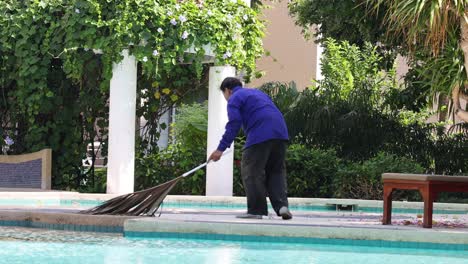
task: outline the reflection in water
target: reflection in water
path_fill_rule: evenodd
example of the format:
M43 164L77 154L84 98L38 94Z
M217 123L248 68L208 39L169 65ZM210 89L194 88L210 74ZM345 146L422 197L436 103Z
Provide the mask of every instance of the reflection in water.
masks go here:
M210 250L210 254L207 254L205 263L208 264L232 264L236 263L234 261L238 255L239 251L239 248L233 247L221 247L223 248L212 249Z
M141 257L136 256L130 252L133 248L126 248L104 247L103 253L102 258L103 256L103 261L101 262L107 264L126 263L144 263L141 261ZM133 259L131 258L136 258L137 259Z

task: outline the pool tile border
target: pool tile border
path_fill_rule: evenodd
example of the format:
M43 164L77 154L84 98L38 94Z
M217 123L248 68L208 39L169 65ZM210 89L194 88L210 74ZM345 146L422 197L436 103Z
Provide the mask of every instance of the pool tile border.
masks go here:
M45 200L37 198L14 199L12 203L7 203L10 204L24 206L29 204L35 206L63 206L68 207L72 206L87 207L93 207L103 202L102 200L82 199L67 199L54 197ZM208 202L171 199L167 199L170 200L165 202L161 205L173 208L186 208L195 205L196 208L207 209L217 209L221 208L232 209L245 209L246 207L245 203L221 201ZM323 211L325 212L336 211L334 204L340 204L340 201L336 201L336 199L330 199L331 202L327 203L307 203L301 202L291 203L290 208L295 211L312 210ZM423 212L422 204L415 202L396 202L392 209L392 213L396 214L397 213L422 214ZM353 203L354 212L373 213L383 213L383 206L377 206L377 203L369 203L361 204L361 201L356 201ZM459 206L456 208L443 209L436 206L433 212L435 214L464 214L468 213L468 208ZM5 201L12 202L8 199L0 198L0 205L4 205ZM341 202L352 204L347 199L346 202ZM269 209L272 210L271 206L269 203Z
M338 239L332 238L291 237L256 236L250 235L210 234L190 233L162 232L150 232L124 231L124 236L131 238L152 238L156 239L161 238L192 239L213 240L217 240L241 242L279 243L306 244L340 245L347 246L385 247L386 248L401 248L424 249L440 250L461 251L468 251L468 244L444 244L440 243L418 242L395 241L377 240Z
M0 226L13 226L18 227L39 228L57 230L73 231L82 232L89 232L112 233L123 233L124 231L122 226L109 226L87 225L63 224L54 224L43 222L24 221L6 220L0 220Z

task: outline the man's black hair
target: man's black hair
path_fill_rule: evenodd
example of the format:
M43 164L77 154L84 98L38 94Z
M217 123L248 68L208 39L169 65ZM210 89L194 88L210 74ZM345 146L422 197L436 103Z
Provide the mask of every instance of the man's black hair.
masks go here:
M242 83L239 79L232 77L228 77L224 79L220 87L221 91L225 92L225 89L229 89L231 90L234 88L239 86L242 87Z

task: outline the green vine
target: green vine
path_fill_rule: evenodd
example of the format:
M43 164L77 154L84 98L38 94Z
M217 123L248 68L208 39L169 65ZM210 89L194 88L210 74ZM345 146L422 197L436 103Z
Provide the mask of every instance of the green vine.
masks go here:
M12 137L16 143L9 149L12 154L33 151L50 146L54 152L54 186L62 188L67 185L78 186L90 179L82 176L81 161L89 143L96 141L105 142L107 134L108 110L109 83L112 76L112 66L122 59L121 52L126 49L139 61L138 93L140 102L137 114L156 124L158 117L172 105L176 103L190 90L202 86L206 69L206 47L210 46L215 55L210 65L232 65L246 73L248 79L255 74L255 61L262 53L263 22L258 19L257 11L248 7L241 1L208 0L204 1L146 0L121 1L115 0L31 0L18 1L9 0L0 2L0 93L1 133ZM157 133L154 128L148 133Z

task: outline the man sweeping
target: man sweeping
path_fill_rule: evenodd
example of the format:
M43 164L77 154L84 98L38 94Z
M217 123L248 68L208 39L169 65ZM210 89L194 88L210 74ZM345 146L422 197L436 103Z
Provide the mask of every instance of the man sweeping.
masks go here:
M218 161L224 152L232 143L242 126L247 138L242 154L241 169L241 174L247 198L247 206L248 210L246 214L238 215L237 218L261 219L263 215L268 215L266 196L268 196L275 212L285 220L291 219L292 215L288 208L285 160L288 139L288 131L282 114L267 95L260 90L243 88L240 80L232 77L225 78L220 87L227 101L228 121L226 125L224 134L217 148L210 156L208 160Z

